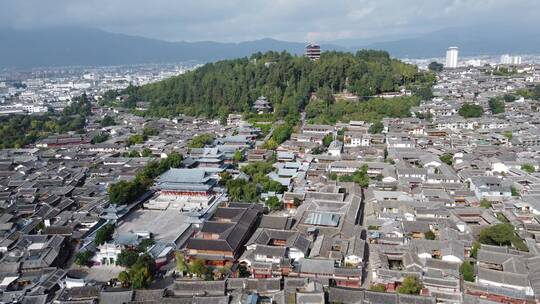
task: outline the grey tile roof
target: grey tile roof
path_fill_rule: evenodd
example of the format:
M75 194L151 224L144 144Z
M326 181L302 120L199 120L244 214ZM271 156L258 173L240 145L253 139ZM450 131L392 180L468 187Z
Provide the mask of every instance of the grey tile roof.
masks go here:
M309 259L303 258L298 261L298 271L302 273L323 274L334 274L334 261L330 260L322 259Z
M133 290L103 290L100 292L99 299L99 303L106 304L119 304L128 303L132 301L133 297Z
M492 270L479 267L477 272L477 276L479 280L484 280L498 283L511 285L523 287L529 287L530 283L527 274L520 274L501 271Z
M169 289L175 296L221 296L225 295L225 281L180 281L178 280L173 282L173 283Z

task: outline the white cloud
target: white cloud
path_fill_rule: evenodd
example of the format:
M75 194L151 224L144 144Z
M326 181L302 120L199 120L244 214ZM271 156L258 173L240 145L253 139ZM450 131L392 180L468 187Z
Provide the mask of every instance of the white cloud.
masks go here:
M353 21L358 21L368 16L374 11L374 8L372 7L363 7L365 8L355 9L350 11L347 15L348 18Z
M306 37L306 42L317 41L329 41L339 39L353 38L353 31L349 30L344 30L342 31L328 31L312 32L308 32L305 37Z
M522 20L530 20L540 27L540 1L536 0L353 0L229 0L225 1L213 0L68 0L2 0L0 4L0 27L37 28L51 26L74 26L95 27L110 31L170 40L208 40L231 41L247 40L268 37L298 41L335 39L416 33L430 31L448 27L487 23L514 22Z

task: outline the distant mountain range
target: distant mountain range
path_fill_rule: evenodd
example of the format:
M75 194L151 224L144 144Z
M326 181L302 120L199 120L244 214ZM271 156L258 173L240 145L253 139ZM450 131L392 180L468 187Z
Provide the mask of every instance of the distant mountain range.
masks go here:
M294 54L303 54L305 43L300 43L266 39L236 43L204 42L171 42L121 34L116 34L94 29L72 28L52 28L39 30L24 30L0 29L0 68L27 68L45 66L92 66L191 61L204 62L247 56L253 53L271 50L279 51L286 50ZM448 46L459 46L461 55L487 55L507 53L524 54L540 54L540 32L533 27L485 27L447 29L404 39L392 40L385 39L373 40L359 40L351 39L331 42L322 46L323 50L333 50L354 51L363 48L388 50L392 56L403 58L443 57Z
M297 54L303 52L304 44L267 39L237 43L203 42L170 42L128 35L111 33L93 29L69 28L56 28L52 29L25 31L6 29L0 30L0 67L9 68L25 68L43 66L68 66L72 65L89 66L116 65L144 63L155 63L189 61L207 62L216 60L246 56L259 51L275 50L280 51L285 50Z

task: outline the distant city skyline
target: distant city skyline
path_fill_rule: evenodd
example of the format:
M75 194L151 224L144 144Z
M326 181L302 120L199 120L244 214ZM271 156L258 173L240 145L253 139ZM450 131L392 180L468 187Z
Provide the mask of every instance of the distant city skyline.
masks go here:
M8 0L0 2L0 28L33 29L63 26L97 28L108 31L172 41L201 41L206 40L232 42L252 40L267 37L290 41L320 42L353 39L374 39L378 37L405 37L457 26L463 26L512 24L526 20L533 26L540 26L540 2L533 0L495 0L485 1L463 0L422 0L407 2L391 0L331 1L316 0L272 1L216 1L210 0L188 1L159 0L153 1L123 0L108 1L104 0L68 0L48 1L30 0L20 1Z

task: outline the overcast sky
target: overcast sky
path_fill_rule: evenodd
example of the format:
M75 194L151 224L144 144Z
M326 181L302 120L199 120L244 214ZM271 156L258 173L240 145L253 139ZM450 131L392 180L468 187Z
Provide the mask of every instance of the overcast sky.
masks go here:
M77 26L97 28L109 31L174 41L187 40L243 41L268 37L292 41L327 41L342 39L405 35L434 31L443 28L500 22L510 23L527 20L540 28L540 0L264 0L73 0L0 0L0 28L42 28L56 26Z

